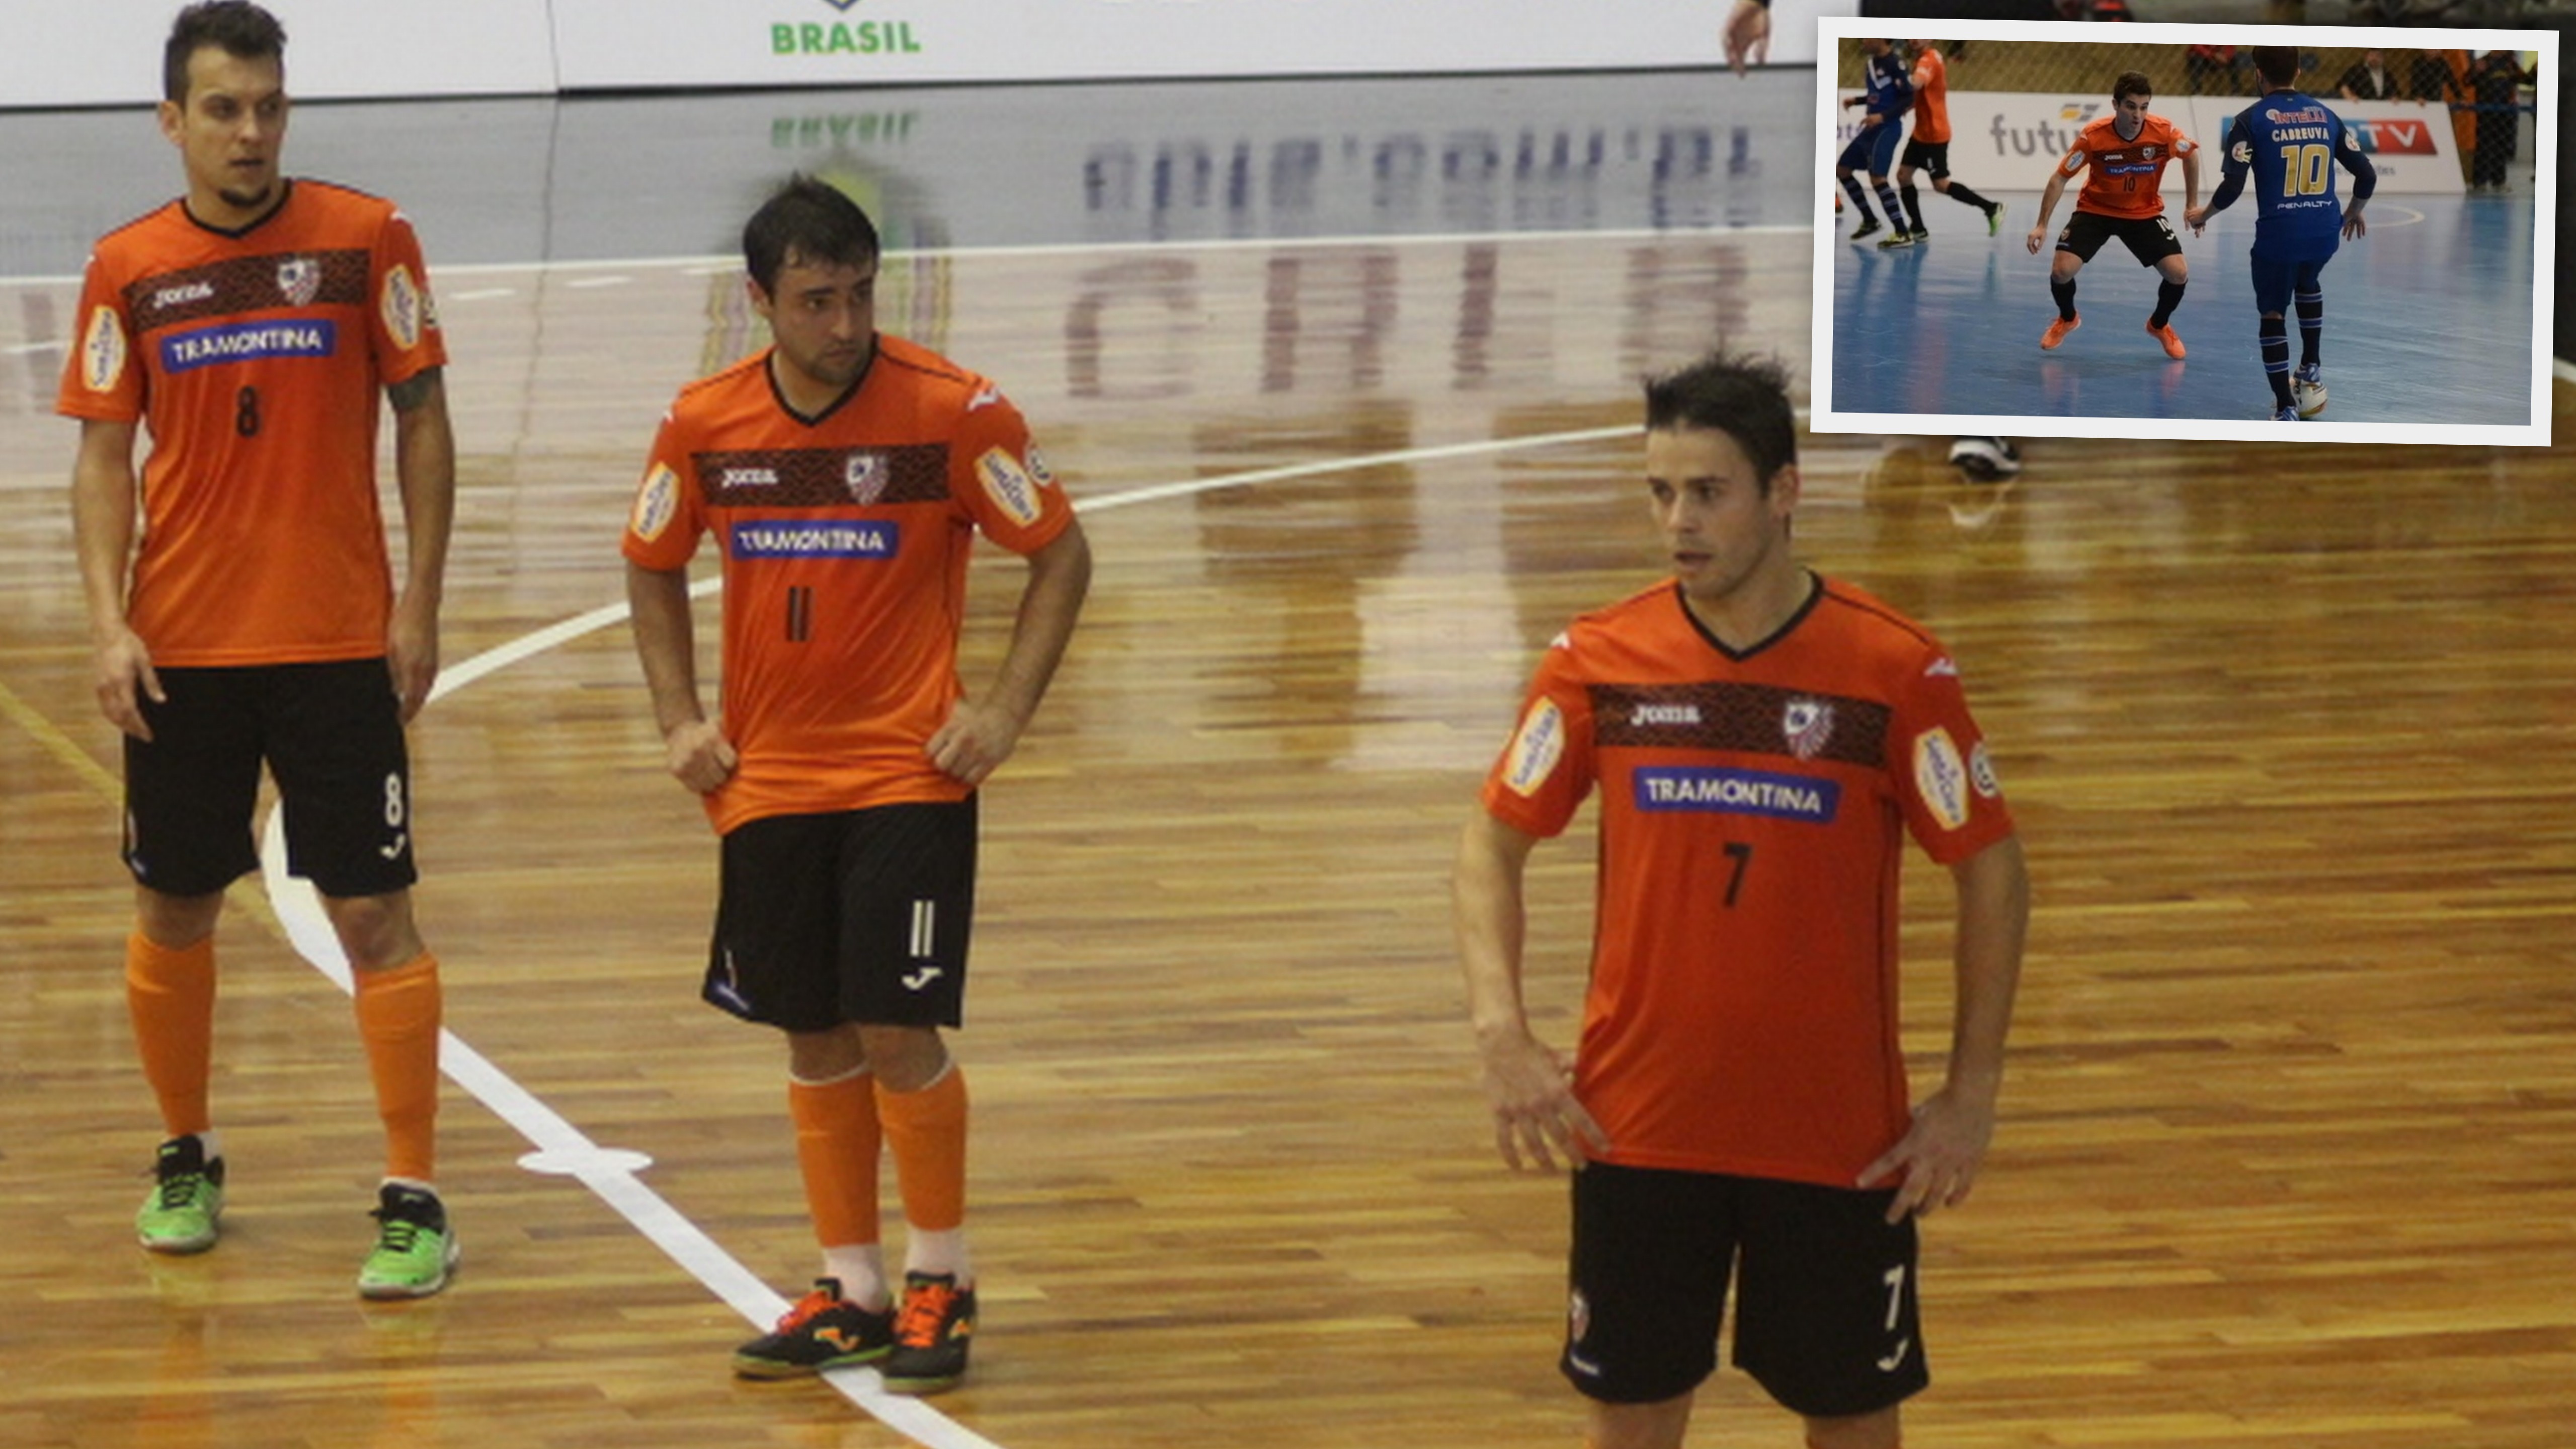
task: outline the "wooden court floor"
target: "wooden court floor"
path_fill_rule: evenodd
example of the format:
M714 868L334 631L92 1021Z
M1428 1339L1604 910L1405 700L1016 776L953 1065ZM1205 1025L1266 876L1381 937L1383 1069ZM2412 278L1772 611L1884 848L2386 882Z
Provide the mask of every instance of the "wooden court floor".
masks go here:
M825 1385L737 1384L724 1355L749 1325L708 1283L716 1259L792 1291L812 1271L774 1043L695 1004L715 853L695 805L664 775L623 625L576 631L503 665L491 653L621 598L615 533L658 412L675 386L753 341L733 275L689 264L443 273L463 486L445 638L452 685L416 726L423 925L445 964L449 1023L487 1095L448 1093L442 1176L467 1253L459 1281L434 1301L367 1307L352 1295L378 1142L346 999L295 955L253 881L225 924L216 1099L235 1174L223 1246L198 1260L154 1260L129 1239L155 1126L123 1020L114 739L95 713L63 492L74 433L48 413L67 289L0 286L0 1444L25 1449L1004 1445L1004 1449L1572 1445L1579 1407L1551 1369L1562 1295L1563 1188L1493 1160L1448 943L1449 850L1538 650L1567 617L1651 581L1631 382L1723 331L1806 362L1807 239L1749 235L1291 244L895 259L882 320L1002 379L1086 510L1101 570L1075 651L1022 753L988 792L984 900L963 1056L976 1098L973 1219L986 1313L972 1381L899 1431ZM2011 489L1960 486L1930 441L1809 437L1802 550L1942 632L1961 661L2028 841L2038 900L2002 1135L1976 1200L1927 1230L1932 1391L1910 1411L1912 1445L2564 1449L2576 1342L2576 450L2039 442ZM1531 988L1547 1031L1571 1032L1588 933L1588 840L1541 855ZM1946 884L1910 868L1908 1043L1928 1075L1946 1038ZM1705 1393L1696 1446L1791 1445L1795 1431L1731 1372ZM554 1155L699 1234L676 1258L575 1177L528 1170L535 1121ZM994 659L1018 566L996 556L980 572L969 681Z

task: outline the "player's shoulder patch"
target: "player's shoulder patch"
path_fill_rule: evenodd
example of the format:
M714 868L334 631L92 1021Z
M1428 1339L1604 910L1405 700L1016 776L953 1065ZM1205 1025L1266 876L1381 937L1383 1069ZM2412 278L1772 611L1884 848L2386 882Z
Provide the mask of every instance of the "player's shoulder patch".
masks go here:
M647 543L656 542L676 515L681 484L678 474L668 464L656 460L639 487L630 517L630 528L637 537Z
M1504 786L1525 799L1545 785L1563 758L1566 746L1566 721L1557 703L1543 696L1530 704L1508 747L1501 777Z

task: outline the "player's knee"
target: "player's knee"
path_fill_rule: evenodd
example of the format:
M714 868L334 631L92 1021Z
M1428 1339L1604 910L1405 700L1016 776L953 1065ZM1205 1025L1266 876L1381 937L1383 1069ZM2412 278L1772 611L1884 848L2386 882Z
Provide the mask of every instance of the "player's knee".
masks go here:
M323 898L324 910L353 969L380 970L400 966L418 957L424 949L413 922L407 890L379 896Z
M1809 1417L1805 1421L1808 1442L1812 1449L1897 1449L1900 1432L1900 1415L1897 1409L1891 1408L1864 1415L1832 1418Z
M870 1061L857 1028L850 1024L822 1031L788 1033L790 1075L798 1081L827 1084L869 1069Z
M910 1092L924 1089L934 1083L948 1065L947 1049L937 1029L928 1027L860 1025L858 1031L867 1059L879 1082L890 1091Z
M190 948L213 934L225 898L222 892L190 896L177 896L137 886L137 926L145 938L167 951Z

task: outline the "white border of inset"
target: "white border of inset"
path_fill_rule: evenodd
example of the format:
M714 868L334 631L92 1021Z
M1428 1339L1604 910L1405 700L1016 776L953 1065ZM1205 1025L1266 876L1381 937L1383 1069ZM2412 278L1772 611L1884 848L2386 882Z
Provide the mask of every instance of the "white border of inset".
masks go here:
M1814 274L1811 323L1813 431L1823 432L2236 440L2242 441L2547 446L2551 443L2552 355L2558 160L2558 39L2556 31L2146 24L2121 25L2116 32L2037 23L1825 17L1818 20ZM1832 217L1840 89L1836 61L1841 40L1891 31L1950 39L2165 45L2178 49L2194 43L2287 44L2309 49L2332 47L2500 49L2538 52L2531 347L2527 370L2527 422L2491 425L2318 421L2302 424L2291 437L2271 420L1887 413L1837 409L1832 392L1834 265L1843 243ZM2204 171L2205 187L2215 190L2218 172Z

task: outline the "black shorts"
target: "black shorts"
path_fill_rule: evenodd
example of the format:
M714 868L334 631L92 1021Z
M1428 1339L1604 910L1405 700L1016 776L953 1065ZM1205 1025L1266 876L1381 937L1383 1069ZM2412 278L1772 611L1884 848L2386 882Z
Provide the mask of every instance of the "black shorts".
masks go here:
M1950 142L1927 142L1909 139L1904 148L1899 167L1925 170L1935 180L1947 178L1951 173L1947 158Z
M2167 216L2119 218L2080 210L2073 215L2057 238L2055 250L2071 252L2088 263L2104 243L2115 236L2125 243L2141 265L2152 266L2165 257L2180 254L2183 248Z
M960 1024L975 882L978 804L972 795L963 801L899 804L857 811L761 818L737 826L722 841L721 895L702 995L706 1001L738 1017L795 1032L823 1031L845 1024L955 1027Z
M416 881L406 747L399 706L384 658L351 661L212 668L159 668L165 702L139 701L154 740L124 739L126 783L124 859L140 885L175 897L214 894L259 865L251 824L263 761L279 785L290 870L328 897L382 896L407 888Z
M1883 1219L1893 1192L1849 1190L1764 1179L1593 1164L1575 1174L1570 1327L1560 1368L1583 1395L1611 1403L1656 1403L1692 1391L1717 1368L1716 1348L1731 1271L1737 1277L1733 1360L1783 1406L1805 1417L1836 1417L1874 1413L1920 1392L1930 1382L1919 1326L1917 1233L1911 1219L1893 1226Z

